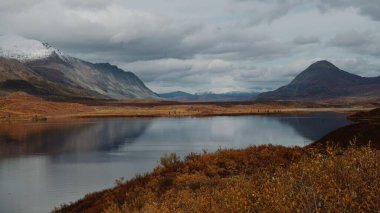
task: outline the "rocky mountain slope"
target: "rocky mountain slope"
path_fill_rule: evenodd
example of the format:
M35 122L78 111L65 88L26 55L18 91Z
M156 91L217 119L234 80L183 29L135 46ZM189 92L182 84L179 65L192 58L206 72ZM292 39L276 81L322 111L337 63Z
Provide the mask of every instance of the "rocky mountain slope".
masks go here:
M380 77L374 78L369 78L363 77L349 73L340 69L328 61L318 61L299 74L294 80L287 85L280 88L274 91L263 93L258 96L257 100L292 100L303 101L326 100L347 98L374 99L380 99Z
M22 91L41 96L72 98L91 98L114 99L158 99L159 97L147 87L144 84L134 73L125 71L108 63L102 63L96 64L84 61L67 55L45 43L16 36L5 35L0 37L0 89L2 92L17 91Z

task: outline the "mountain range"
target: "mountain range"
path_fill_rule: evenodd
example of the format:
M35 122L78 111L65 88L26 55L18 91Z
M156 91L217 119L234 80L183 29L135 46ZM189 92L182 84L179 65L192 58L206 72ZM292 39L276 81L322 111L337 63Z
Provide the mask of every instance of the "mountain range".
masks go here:
M312 64L293 79L289 84L272 91L259 94L255 93L235 92L221 94L209 93L192 94L180 91L165 93L158 95L148 88L134 73L126 71L108 63L93 63L69 56L49 44L15 35L0 35L0 95L15 91L23 91L33 95L52 98L67 99L83 98L96 99L147 99L201 102L210 101L246 101L250 100L267 101L279 100L292 101L305 101L338 100L344 99L380 101L380 77L363 77L344 71L327 61L319 61Z
M281 100L292 101L310 101L327 100L350 99L373 100L380 100L380 77L362 77L342 70L326 60L316 62L311 65L305 70L295 77L289 84L272 91L259 94L256 100L263 101Z
M134 73L125 71L115 66L108 63L91 63L74 57L68 56L48 44L14 35L2 35L0 38L0 91L3 93L15 91L23 91L35 95L58 98L81 98L104 99L159 99L158 95L149 89Z
M197 93L193 94L181 91L174 91L176 92L172 92L159 94L159 96L167 100L178 101L199 102L217 102L238 101L246 101L253 100L258 94L259 93L251 92L234 92L217 94L215 93Z

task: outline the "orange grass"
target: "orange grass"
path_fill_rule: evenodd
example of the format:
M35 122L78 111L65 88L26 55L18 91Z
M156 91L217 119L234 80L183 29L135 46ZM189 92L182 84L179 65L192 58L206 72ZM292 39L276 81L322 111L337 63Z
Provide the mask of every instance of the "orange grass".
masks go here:
M345 113L350 113L354 111L368 109L366 108L348 108L340 106L339 107L313 103L274 103L244 102L236 103L230 102L226 103L222 102L218 103L189 103L167 102L158 101L154 102L146 102L138 101L134 102L112 101L105 101L98 105L96 100L79 103L49 101L20 92L15 92L6 97L0 99L0 121L29 120L42 120L51 119L74 118L107 117L179 117L190 116L194 117L207 116L225 116L248 115L277 114L293 114L324 111L335 111Z
M83 199L71 205L65 205L54 211L59 212L104 212L108 213L131 212L376 212L380 211L380 160L379 151L368 146L359 148L353 147L343 150L336 148L329 148L323 151L319 150L300 148L287 148L279 146L264 145L240 150L220 150L215 153L191 154L181 162L175 154L168 155L161 158L161 165L152 172L125 182L117 180L115 188L96 193L89 194Z

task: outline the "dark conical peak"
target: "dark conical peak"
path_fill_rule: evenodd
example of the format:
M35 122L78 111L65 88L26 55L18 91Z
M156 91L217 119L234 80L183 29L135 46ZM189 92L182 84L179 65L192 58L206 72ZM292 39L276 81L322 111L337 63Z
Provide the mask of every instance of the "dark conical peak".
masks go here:
M339 70L339 68L335 66L335 65L330 62L326 60L320 60L322 61L318 61L312 64L308 67L308 69L317 70L325 69L332 70Z
M321 61L318 61L309 66L309 67L298 75L291 83L292 84L305 84L327 82L331 82L333 83L339 81L356 81L359 76L346 72L340 69L330 62L325 60Z

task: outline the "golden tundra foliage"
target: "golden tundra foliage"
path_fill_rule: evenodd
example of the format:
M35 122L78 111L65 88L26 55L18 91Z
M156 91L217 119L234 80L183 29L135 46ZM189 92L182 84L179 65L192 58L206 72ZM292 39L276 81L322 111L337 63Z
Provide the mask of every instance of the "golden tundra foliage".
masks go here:
M118 183L114 189L90 195L72 206L65 206L59 211L66 212L103 212L107 213L130 212L292 212L380 212L380 163L379 151L368 146L359 148L353 147L343 150L329 148L322 151L298 148L288 148L276 146L260 146L239 150L220 150L216 153L192 154L181 162L174 153L161 158L161 165L151 173L134 179L126 183Z

